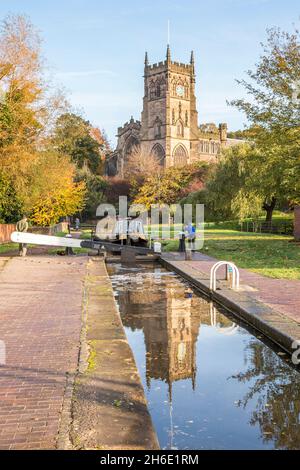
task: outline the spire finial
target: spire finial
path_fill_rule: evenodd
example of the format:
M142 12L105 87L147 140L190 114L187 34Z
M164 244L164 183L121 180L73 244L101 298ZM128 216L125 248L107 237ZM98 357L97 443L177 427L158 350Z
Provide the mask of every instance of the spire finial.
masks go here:
M145 61L144 62L145 66L148 66L149 65L148 58L148 54L146 50L145 55Z
M167 47L167 51L166 56L167 62L171 62L171 57L170 46L168 43Z
M190 64L191 64L192 72L193 76L195 74L195 70L194 59L194 52L192 49L191 53Z

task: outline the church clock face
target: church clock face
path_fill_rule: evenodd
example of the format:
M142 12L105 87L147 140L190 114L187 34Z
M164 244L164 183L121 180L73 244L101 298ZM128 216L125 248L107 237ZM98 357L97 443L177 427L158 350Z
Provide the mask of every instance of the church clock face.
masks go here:
M184 95L184 87L182 85L178 85L176 88L176 94L181 97L185 96Z

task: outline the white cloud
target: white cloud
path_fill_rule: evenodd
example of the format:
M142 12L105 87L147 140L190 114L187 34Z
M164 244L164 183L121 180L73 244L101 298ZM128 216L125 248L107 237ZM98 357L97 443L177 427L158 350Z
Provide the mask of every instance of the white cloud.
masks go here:
M101 75L118 76L116 75L118 74L111 70L101 69L103 70L96 70L78 71L74 71L60 72L56 73L56 77L60 78L61 79L68 78L87 77Z

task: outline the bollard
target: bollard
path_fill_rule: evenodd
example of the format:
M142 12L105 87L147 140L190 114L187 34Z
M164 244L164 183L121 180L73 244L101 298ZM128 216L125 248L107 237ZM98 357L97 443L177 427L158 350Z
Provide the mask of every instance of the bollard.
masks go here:
M192 260L192 250L188 248L187 250L186 248L185 256L185 260L190 261Z
M182 232L181 234L180 232L179 247L179 252L184 252L186 251L185 236L184 232Z

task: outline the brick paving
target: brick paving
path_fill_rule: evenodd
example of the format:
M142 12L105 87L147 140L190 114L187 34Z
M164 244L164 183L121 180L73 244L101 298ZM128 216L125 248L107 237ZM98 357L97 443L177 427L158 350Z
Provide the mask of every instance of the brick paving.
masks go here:
M300 280L274 279L263 276L243 269L239 269L240 273L241 283L252 287L256 290L251 291L247 291L247 295L266 304L276 311L281 313L300 323ZM211 257L198 253L193 253L193 261L185 261L188 265L193 267L193 269L198 270L206 274L209 279L210 269L217 260ZM175 253L171 255L165 254L166 259L179 259L183 257ZM221 267L217 276L224 279L224 271Z
M67 374L74 373L77 369L81 326L82 286L86 268L86 258L45 257L0 259L0 340L6 343L6 364L0 366L0 449L54 449L56 445L65 390Z

